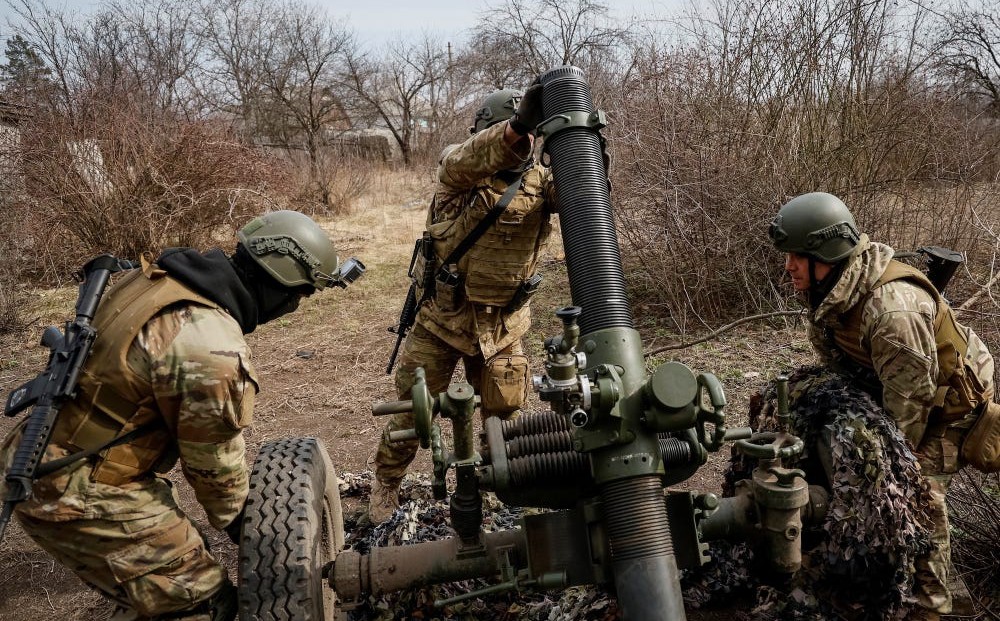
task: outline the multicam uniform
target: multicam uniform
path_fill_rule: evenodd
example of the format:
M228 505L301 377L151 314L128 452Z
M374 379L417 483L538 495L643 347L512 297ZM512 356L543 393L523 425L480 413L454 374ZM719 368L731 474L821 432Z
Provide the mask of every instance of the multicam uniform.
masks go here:
M930 284L917 270L892 261L893 249L862 236L834 287L811 314L809 337L823 361L863 381L870 377L880 388L881 403L915 449L921 468L930 483L934 504L931 508L935 529L932 537L935 546L927 558L917 560L915 592L922 608L944 614L951 612L951 596L947 588L950 548L945 497L952 474L960 468L958 449L963 435L973 423L984 404L992 400L994 361L984 343L973 331L954 322L952 312Z
M179 508L170 482L156 474L168 472L179 458L186 477L212 525L220 529L235 520L249 491L241 429L250 424L257 387L240 324L214 303L199 296L151 265L126 275L105 297L93 321L99 335L81 378L78 397L62 409L43 463L105 442L113 436L147 424L158 425L157 431L106 451L101 458L84 459L35 481L32 497L17 506L16 514L25 531L49 554L132 613L121 618L141 619L169 613L169 618L201 619L209 617L177 613L198 607L223 589L231 589L225 569L209 554L201 534ZM3 443L2 463L9 467L20 435L20 426Z
M450 268L461 280L454 293L438 285L436 295L423 305L403 345L395 378L399 399L409 399L416 367L423 366L431 394L445 391L459 360L463 360L467 379L482 396L482 415L510 415L522 405L528 392L528 367L520 340L530 326L530 308L527 304L515 309L508 307L519 286L535 272L540 251L552 230L549 220L555 198L549 169L537 164L524 172L520 189L497 222ZM426 223L434 242L435 255L442 261L458 245L499 200L513 178L509 171L522 165L530 153L517 151L503 142L507 121L486 128L446 154L438 169L439 182ZM417 450L417 441L389 444L389 432L413 427L412 413L394 415L384 433L375 457L376 475L384 484L397 485Z

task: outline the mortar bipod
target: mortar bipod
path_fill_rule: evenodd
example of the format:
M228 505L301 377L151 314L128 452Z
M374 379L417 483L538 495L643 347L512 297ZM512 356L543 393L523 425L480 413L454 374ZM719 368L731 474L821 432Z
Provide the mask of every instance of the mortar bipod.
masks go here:
M480 400L468 383L460 382L449 385L447 391L433 397L427 387L425 370L419 366L414 373L415 377L410 400L388 402L375 405L372 409L373 415L379 416L409 412L413 412L414 428L389 432L389 442L417 440L422 448L431 448L434 474L432 488L435 499L442 500L447 497L446 475L449 468L454 467L456 472L456 487L450 498L450 517L452 525L465 547L481 546L482 501L475 469L483 459L475 448L473 417ZM454 451L446 455L442 441L440 426L433 421L436 414L453 421Z

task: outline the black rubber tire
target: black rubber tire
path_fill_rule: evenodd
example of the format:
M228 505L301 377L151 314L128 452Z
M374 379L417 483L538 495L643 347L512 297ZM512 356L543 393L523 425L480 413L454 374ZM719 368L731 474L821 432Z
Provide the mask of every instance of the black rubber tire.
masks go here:
M335 594L322 578L323 566L335 558L344 545L343 515L335 471L325 447L318 438L293 438L269 442L261 447L253 466L239 549L239 604L241 621L333 621L336 617Z

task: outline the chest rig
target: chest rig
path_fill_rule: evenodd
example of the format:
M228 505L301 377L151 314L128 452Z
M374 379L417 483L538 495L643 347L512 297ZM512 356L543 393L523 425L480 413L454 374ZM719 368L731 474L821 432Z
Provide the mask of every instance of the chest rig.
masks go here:
M189 302L217 309L217 304L191 291L156 266L143 261L143 269L130 272L109 293L95 315L94 326L98 333L89 362L81 374L76 398L64 406L53 431L52 442L73 451L88 451L106 445L117 437L144 428L160 427L126 443L113 446L101 453L91 475L93 480L112 485L120 485L146 474L172 450L172 444L162 416L157 408L149 379L135 373L126 360L130 346L144 325L162 309L179 302Z
M536 271L539 253L551 231L548 211L545 207L540 170L532 167L522 174L504 172L491 177L487 183L472 190L467 199L467 206L450 220L428 226L434 245L434 253L442 263L438 270L437 295L439 307L457 307L463 301L457 297L452 300L440 299L450 287L459 289L465 301L512 311L521 306L538 286Z
M987 398L975 372L967 363L968 339L965 331L958 324L950 307L927 277L918 269L900 262L892 260L871 291L890 282L906 280L925 290L935 300L936 310L933 326L938 364L937 387L930 422L950 423L963 418ZM875 375L870 353L864 349L861 342L863 309L872 294L871 292L840 317L842 327L836 330L827 327L825 333L827 340L840 355L842 363L853 363L861 368L859 375L880 388L880 383Z

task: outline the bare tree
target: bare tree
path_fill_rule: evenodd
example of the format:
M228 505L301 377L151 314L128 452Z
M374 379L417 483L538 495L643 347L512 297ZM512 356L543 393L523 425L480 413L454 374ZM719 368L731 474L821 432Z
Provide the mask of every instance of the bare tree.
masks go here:
M611 56L627 36L626 30L617 26L606 5L596 0L505 0L502 4L487 10L474 31L471 46L479 57L483 81L492 88L509 87L513 84L526 84L537 75L556 66L572 64L587 68Z
M265 71L268 62L275 54L275 43L269 24L281 22L281 9L267 0L204 0L200 7L200 36L204 42L204 64L201 97L207 110L220 113L231 118L239 125L245 140L252 142L260 133L264 122L261 116L267 82Z
M36 106L59 110L72 116L73 108L72 102L74 93L79 89L80 83L72 69L73 46L70 42L70 34L74 29L72 17L48 8L45 4L31 0L9 0L8 5L14 13L20 17L20 25L15 28L15 33L23 38L37 53L46 66L51 72L54 85L49 99L35 102Z
M31 44L52 74L56 92L48 106L74 118L87 115L89 105L100 107L106 102L126 99L145 108L150 114L189 112L191 86L190 76L194 74L200 57L200 44L193 27L193 14L188 2L181 0L161 0L151 3L130 4L115 2L103 6L93 16L83 19L71 13L55 11L34 0L17 0L9 5L22 18L17 33Z
M946 15L940 38L941 64L967 93L974 98L984 101L994 116L1000 116L1000 10L995 2L982 2L974 6L967 3Z
M400 149L405 163L410 163L417 145L418 136L432 134L437 135L443 129L452 126L455 108L459 99L454 83L450 80L453 70L447 48L443 49L430 35L426 34L420 42L412 43L399 39L387 44L380 57L356 50L347 57L345 79L352 92L352 102L365 116L371 125L382 125L391 132Z
M338 86L345 55L353 45L352 35L345 27L331 21L325 13L314 7L293 1L284 5L275 20L267 24L264 35L271 43L261 65L264 96L258 112L259 127L266 135L286 149L302 149L307 154L312 180L316 182L324 204L330 199L322 177L321 148L326 144L329 131L338 124L343 128L350 123Z

